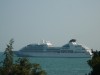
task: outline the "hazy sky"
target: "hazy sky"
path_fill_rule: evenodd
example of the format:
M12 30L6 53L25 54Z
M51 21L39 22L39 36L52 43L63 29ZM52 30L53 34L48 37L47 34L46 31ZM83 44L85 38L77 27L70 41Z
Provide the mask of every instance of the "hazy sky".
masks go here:
M12 37L14 40L14 50L18 50L23 47L31 43L37 43L44 39L44 40L51 41L54 45L55 46L61 46L68 42L71 39L77 39L78 43L80 43L87 46L87 47L92 48L95 50L100 50L100 9L100 0L0 0L0 51L4 51L6 47L6 45Z

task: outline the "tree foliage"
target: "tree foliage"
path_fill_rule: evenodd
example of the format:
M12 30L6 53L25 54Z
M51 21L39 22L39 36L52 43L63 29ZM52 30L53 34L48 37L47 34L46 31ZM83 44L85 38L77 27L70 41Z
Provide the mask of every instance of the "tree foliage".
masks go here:
M5 57L3 62L3 66L0 66L0 75L46 75L46 72L43 70L42 69L39 64L34 63L36 64L34 64L30 63L28 59L24 57L25 58L20 58L17 60L16 61L14 64L13 59L13 50L12 52L13 46L12 46L14 42L14 41L12 38L7 46L7 48L6 48L4 53Z
M92 70L89 74L90 75L100 75L100 51L97 51L93 52L93 57L89 60L88 61L89 66L93 69Z
M8 67L8 68L12 66L13 62L13 51L12 53L13 46L12 46L14 42L14 40L12 39L8 42L10 43L6 46L8 47L6 48L4 53L5 57L3 64L4 67Z

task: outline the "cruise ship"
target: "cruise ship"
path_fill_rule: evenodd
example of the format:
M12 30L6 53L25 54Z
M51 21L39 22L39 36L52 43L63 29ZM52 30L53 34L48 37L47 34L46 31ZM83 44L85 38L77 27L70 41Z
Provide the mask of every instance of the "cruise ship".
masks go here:
M82 46L82 45L76 43L76 39L71 39L68 43L60 47L55 47L48 41L46 41L42 40L44 41L40 44L30 44L24 47L18 51L13 52L18 56L24 57L22 56L29 57L56 57L60 58L63 57L61 58L74 57L80 57L84 58L87 57L91 57L92 53L90 48Z

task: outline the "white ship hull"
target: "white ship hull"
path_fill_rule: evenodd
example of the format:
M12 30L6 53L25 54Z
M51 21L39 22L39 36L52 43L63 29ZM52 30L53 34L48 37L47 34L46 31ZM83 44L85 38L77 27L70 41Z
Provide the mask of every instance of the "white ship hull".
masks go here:
M29 57L49 57L54 58L52 57L61 58L86 58L91 57L89 53L41 53L37 52L39 53L33 52L35 53L31 52L16 52L16 55L24 57L22 56L26 57L24 56Z
M91 49L88 48L81 45L77 44L75 39L73 39L69 41L69 43L64 45L60 47L56 47L52 46L53 45L49 42L45 43L44 42L41 44L30 44L24 47L18 51L17 51L14 53L18 56L23 56L38 57L59 57L57 58L62 57L75 57L73 58L78 57L91 57Z

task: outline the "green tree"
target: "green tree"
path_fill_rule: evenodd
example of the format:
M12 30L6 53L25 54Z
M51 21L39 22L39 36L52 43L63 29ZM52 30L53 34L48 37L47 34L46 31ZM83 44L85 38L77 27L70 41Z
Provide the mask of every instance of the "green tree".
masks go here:
M12 46L14 42L14 40L12 38L9 42L9 44L8 44L6 49L4 53L5 57L3 65L5 67L11 67L13 63L13 50L12 52L13 46Z
M12 71L13 63L13 51L12 53L13 46L12 46L14 42L12 38L9 42L9 44L7 44L7 48L6 48L4 53L5 57L3 62L3 66L1 67L0 68L0 75L10 75Z
M100 51L97 51L93 52L93 57L89 60L88 61L89 66L93 69L92 70L89 74L90 75L100 75Z

